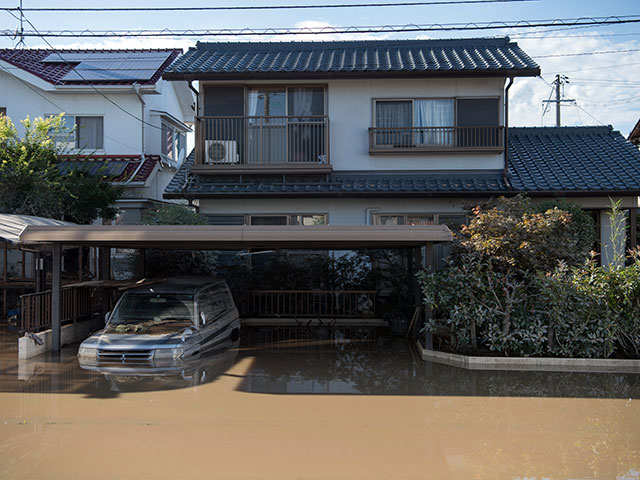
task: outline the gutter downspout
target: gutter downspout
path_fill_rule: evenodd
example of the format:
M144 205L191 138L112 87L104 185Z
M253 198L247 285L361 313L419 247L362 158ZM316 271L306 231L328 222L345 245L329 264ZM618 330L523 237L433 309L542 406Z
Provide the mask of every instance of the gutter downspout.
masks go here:
M201 136L199 126L198 118L200 114L199 106L199 91L193 85L193 81L188 81L187 84L190 90L194 92L195 96L195 112L193 126L195 138L195 146L194 151L196 164L202 158L202 154L200 144L200 138ZM185 180L185 184L183 185L183 189L186 189L187 184L187 180ZM188 155L188 151L187 150L185 157L185 162Z
M144 118L145 112L145 102L140 92L140 84L136 82L133 85L136 95L141 103L141 120L142 118L141 127L141 139L142 143L141 152L141 161L139 165L129 179L126 180L125 185L130 184L137 175L145 162L145 122Z
M509 138L508 134L509 124L509 90L514 82L514 78L509 76L509 82L505 89L505 110L504 117L505 121L504 144L504 160L503 179L508 189L513 190L508 177L509 157L509 144L508 142Z

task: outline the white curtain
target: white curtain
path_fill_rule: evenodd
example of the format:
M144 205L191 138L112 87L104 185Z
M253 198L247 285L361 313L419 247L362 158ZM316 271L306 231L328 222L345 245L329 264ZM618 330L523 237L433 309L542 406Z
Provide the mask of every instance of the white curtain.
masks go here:
M312 114L313 89L307 88L294 88L292 94L293 92L293 116L308 116Z
M248 115L251 117L256 115L258 104L259 96L259 92L256 90L250 90L248 94Z
M414 126L420 128L417 132L417 143L423 145L451 145L453 141L453 128L427 128L430 127L454 127L454 103L453 99L426 99L426 100L414 100Z
M76 148L81 149L103 149L103 117L76 117Z

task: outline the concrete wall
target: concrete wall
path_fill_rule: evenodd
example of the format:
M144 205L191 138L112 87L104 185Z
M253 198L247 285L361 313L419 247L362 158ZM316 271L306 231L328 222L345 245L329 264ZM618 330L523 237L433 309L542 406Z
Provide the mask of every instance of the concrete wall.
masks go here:
M79 342L88 337L91 333L104 327L104 323L103 319L97 318L96 319L63 326L61 332L61 345ZM19 338L18 343L18 357L21 359L27 359L48 352L52 350L52 330L47 330L36 334L44 343L39 346L35 341L26 336Z
M335 171L364 170L455 170L502 169L504 164L503 154L469 153L388 154L380 155L369 155L368 129L373 126L374 99L446 98L463 97L498 97L503 106L504 78L404 79L371 79L329 80L325 82L303 82L299 81L283 82L269 82L269 85L301 85L305 84L326 85L326 104L330 125L330 160ZM204 87L208 85L228 85L232 83L212 82L203 82L200 88L201 93L200 106L204 106ZM235 85L264 85L266 82L236 82ZM503 109L500 110L500 125L504 124Z

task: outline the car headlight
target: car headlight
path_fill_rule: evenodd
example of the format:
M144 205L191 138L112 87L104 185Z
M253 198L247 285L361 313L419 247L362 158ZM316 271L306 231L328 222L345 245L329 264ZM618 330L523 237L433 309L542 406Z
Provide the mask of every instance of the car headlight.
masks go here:
M158 360L177 359L181 357L184 351L184 348L162 348L154 350L154 360Z
M84 361L97 361L97 349L93 347L84 346L80 345L77 356L79 360Z

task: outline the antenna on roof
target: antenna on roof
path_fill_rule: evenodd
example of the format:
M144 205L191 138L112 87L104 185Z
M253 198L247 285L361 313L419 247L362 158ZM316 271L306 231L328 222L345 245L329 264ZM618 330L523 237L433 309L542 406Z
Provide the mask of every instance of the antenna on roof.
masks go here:
M19 35L17 31L16 34L16 38L19 36L19 41L16 43L15 48L26 48L26 44L24 40L24 23L23 4L23 0L20 0L18 9L20 14L20 18L19 19L20 23L19 30Z

